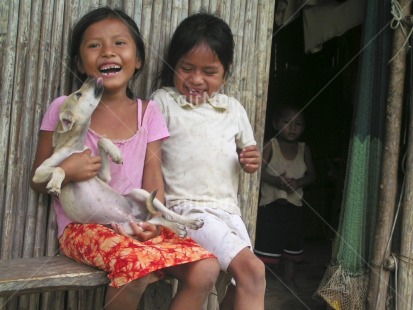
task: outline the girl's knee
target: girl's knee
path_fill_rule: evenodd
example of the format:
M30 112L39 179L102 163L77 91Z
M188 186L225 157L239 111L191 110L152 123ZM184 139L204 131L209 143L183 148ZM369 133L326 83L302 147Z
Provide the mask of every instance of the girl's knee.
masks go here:
M265 283L265 266L263 262L260 259L256 258L253 263L252 267L253 275L257 282L258 283L263 284L261 283Z
M201 291L210 291L213 287L218 277L219 273L219 266L218 261L214 258L208 258L189 264L185 266L178 267L179 271L172 274L174 276L178 278L184 287L191 290L200 292Z
M263 277L265 277L265 266L264 264L260 259L256 258L254 264L258 274Z
M198 272L205 273L211 273L211 277L212 276L218 277L218 275L220 271L220 267L217 259L215 258L207 258L209 259L204 259L197 262L196 268L198 269Z
M192 282L196 282L200 286L206 287L211 290L217 280L220 270L219 262L215 259L205 259L200 261L193 272Z
M263 262L257 258L256 259L252 261L250 267L249 266L250 274L250 283L248 284L252 291L259 292L263 292L265 289L266 283L265 270L265 266Z
M263 284L265 285L265 266L263 262L254 255L251 255L242 260L238 261L236 265L233 265L233 272L237 281L243 281L244 280L254 285L258 285L259 286Z
M249 270L249 272L257 276L265 276L265 266L264 264L258 257L251 253L243 262L243 266L240 267L247 270Z

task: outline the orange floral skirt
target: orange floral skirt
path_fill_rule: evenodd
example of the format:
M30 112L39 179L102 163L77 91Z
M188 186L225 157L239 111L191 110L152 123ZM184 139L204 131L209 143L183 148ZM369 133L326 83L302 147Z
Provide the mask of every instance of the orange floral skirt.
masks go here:
M173 266L196 261L207 258L216 257L201 247L193 240L189 238L181 238L168 229L163 229L160 235L150 240L143 242L127 237L118 234L113 230L105 226L97 224L81 224L71 223L65 229L63 234L59 239L60 245L62 250L65 255L72 258L77 261L93 266L106 271L113 287L118 287L156 271L159 277L163 277L162 269Z

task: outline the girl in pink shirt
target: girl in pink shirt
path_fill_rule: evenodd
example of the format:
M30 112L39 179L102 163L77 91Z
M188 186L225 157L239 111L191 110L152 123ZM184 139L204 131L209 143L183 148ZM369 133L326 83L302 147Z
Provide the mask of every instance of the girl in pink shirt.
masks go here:
M120 149L124 159L122 165L111 163L111 186L121 194L126 194L134 188L142 188L150 192L156 189L158 199L164 203L164 188L161 167L161 141L169 136L164 120L155 102L135 99L128 85L131 79L137 77L143 68L145 57L143 42L136 24L130 17L121 11L104 7L92 11L79 20L72 32L71 58L76 81L84 81L87 76L102 77L104 85L104 92L100 103L92 115L90 128L87 134L85 144L89 149L81 153L71 155L59 165L66 173L64 184L86 180L96 176L101 166L101 159L98 155L97 142L102 135L112 140ZM172 232L148 223L131 223L131 227L134 232L134 236L127 235L121 227L116 225L112 228L97 224L83 224L73 223L65 214L57 198L53 201L58 223L59 243L64 254L78 261L107 271L111 282L106 294L105 309L136 309L140 299L139 290L147 285L150 276L155 274L159 276L165 273L176 277L181 283L169 309L197 309L201 308L218 276L219 266L214 256L202 248L190 238L180 238ZM58 97L48 108L42 122L38 146L32 172L53 153L52 137L58 120L60 107L66 97ZM45 193L45 184L38 184L31 182L31 186L34 190Z

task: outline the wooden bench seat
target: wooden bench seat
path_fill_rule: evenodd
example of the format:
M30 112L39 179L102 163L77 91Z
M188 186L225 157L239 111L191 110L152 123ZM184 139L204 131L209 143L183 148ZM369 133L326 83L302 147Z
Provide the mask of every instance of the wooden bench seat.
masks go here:
M106 272L77 262L65 256L51 256L47 257L41 257L20 259L0 260L0 298L12 298L22 295L35 293L35 294L55 291L78 290L89 289L108 285L110 281L107 276ZM163 281L158 281L156 277L152 277L141 299L139 309L167 309L172 297L174 282L174 278L166 277ZM94 305L96 309L100 309L101 305Z
M43 257L20 259L0 260L0 296L13 295L17 295L50 291L78 289L90 288L102 285L106 285L110 282L107 276L106 272L83 264L78 263L64 256L52 256L48 257Z
M18 259L0 260L0 299L5 298L6 304L9 299L22 295L35 293L35 294L48 292L92 289L100 286L104 286L108 285L110 281L107 276L106 272L77 262L65 256L49 256L47 257L41 257ZM177 281L173 278L168 276L159 282L156 277L152 277L141 299L139 309L151 309L166 310L171 301L173 295L177 289ZM212 299L206 301L203 310L217 309L218 305L216 297L216 291L212 292ZM101 305L96 304L93 309L101 309ZM2 304L0 301L0 309Z

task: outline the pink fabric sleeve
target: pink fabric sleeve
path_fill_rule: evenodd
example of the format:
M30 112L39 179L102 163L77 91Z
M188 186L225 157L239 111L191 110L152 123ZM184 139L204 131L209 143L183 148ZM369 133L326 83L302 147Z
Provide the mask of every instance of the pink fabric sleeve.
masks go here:
M40 130L49 131L54 131L57 124L59 120L59 114L60 108L67 96L62 96L57 98L53 101L51 103L48 107L43 117L42 124L41 122Z
M151 100L148 104L147 111L146 109L145 115L147 112L146 119L147 124L146 125L148 132L148 136L147 143L168 138L170 135L164 118L158 106L155 101Z

